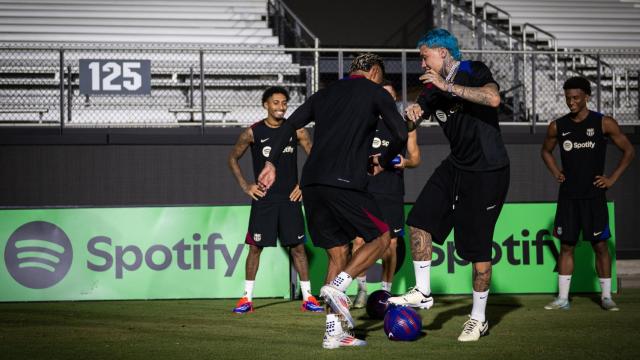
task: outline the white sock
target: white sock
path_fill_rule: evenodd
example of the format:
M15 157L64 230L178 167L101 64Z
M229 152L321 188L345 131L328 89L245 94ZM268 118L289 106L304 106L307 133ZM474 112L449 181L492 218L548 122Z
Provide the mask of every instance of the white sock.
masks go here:
M568 299L571 281L571 275L559 275L558 278L558 283L559 287L558 298L563 299Z
M326 321L326 333L331 336L337 335L341 333L342 333L342 329L340 321L337 315L335 314L327 314Z
M611 278L599 278L600 285L601 289L601 299L607 298L611 298Z
M413 261L415 277L416 281L416 288L426 296L430 295L431 291L430 286L430 275L431 261Z
M388 282L382 281L382 290L384 290L389 292L391 291L392 283L393 282Z
M353 280L351 276L345 272L341 272L330 284L337 288L344 293Z
M254 284L255 280L246 280L245 283L245 288L244 297L245 297L249 300L247 301L252 301L252 299Z
M365 276L361 276L357 277L358 289L358 291L364 291L365 293L367 292L366 275Z
M479 292L473 291L473 305L471 314L471 318L475 319L481 322L485 322L486 318L485 317L485 311L488 298L489 290L483 292Z
M308 280L306 281L300 281L301 293L302 293L303 301L307 301L308 299L311 295L311 288L310 281Z

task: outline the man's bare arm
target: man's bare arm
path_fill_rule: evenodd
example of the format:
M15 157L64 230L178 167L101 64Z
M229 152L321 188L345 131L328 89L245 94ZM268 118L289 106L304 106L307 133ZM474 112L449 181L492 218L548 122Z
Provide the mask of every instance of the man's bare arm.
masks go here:
M452 93L461 98L477 104L493 107L498 107L501 101L499 91L497 85L493 83L489 83L481 87L469 87L456 84L452 85Z
M247 128L241 133L228 158L228 164L231 171L242 190L248 195L255 200L256 200L266 194L253 183L249 184L243 175L240 167L238 161L244 154L253 141L253 133L251 128Z
M559 167L552 153L554 149L557 144L557 126L555 121L552 121L548 127L547 134L543 143L541 150L541 156L545 164L553 176L560 183L564 182L565 177L562 171Z
M603 133L611 138L612 142L623 152L623 155L614 171L612 172L610 176L597 176L593 184L601 188L610 188L615 183L630 164L635 156L635 149L623 132L621 131L619 126L613 118L606 116L603 119Z
M308 156L311 150L312 144L309 133L308 132L305 128L301 128L296 131L299 144L304 150Z

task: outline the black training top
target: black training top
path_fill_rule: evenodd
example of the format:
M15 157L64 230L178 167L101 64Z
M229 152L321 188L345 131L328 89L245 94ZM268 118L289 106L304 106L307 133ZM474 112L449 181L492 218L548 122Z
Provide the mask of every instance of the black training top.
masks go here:
M277 177L275 182L266 194L261 200L289 200L289 195L298 182L297 159L297 137L294 135L287 138L288 142L282 153L281 159L277 165L276 169ZM266 125L265 120L254 123L251 127L253 134L253 140L251 147L254 175L257 183L257 178L264 166L266 160L272 150L272 145L276 135L282 131L282 125L277 128L272 128Z
M377 194L404 195L404 188L403 169L392 169L386 170L375 176L370 177L367 189L368 192ZM379 121L373 141L369 150L369 155L381 154L385 154L389 147L391 136L389 129L382 121ZM401 152L402 156L406 156L406 145Z
M498 121L498 113L496 108L474 103L443 91L432 85L426 85L418 99L418 103L424 112L423 118L427 119L430 115L439 123L450 143L451 153L448 158L457 168L472 171L489 171L499 169L509 165L509 159L502 139ZM453 82L462 86L475 87L481 87L489 83L494 83L498 85L486 65L478 61L461 61Z
M581 122L574 122L568 114L556 120L557 134L557 140L560 147L561 159L565 180L560 187L560 195L575 199L584 198L591 198L602 194L605 190L592 185L597 175L603 175L605 162L607 140L602 131L602 123L603 115L589 110L588 116Z
M314 94L297 109L283 125L287 130L279 134L278 142L274 143L273 148L284 149L286 137L294 131L315 120L313 146L302 173L301 186L318 184L365 191L369 175L367 174L368 154L379 118L389 127L391 135L388 153L379 160L385 168L392 168L391 161L406 143L407 135L406 124L398 112L391 96L383 87L361 76L353 76L335 82ZM280 155L279 152L272 152L267 161L276 163Z

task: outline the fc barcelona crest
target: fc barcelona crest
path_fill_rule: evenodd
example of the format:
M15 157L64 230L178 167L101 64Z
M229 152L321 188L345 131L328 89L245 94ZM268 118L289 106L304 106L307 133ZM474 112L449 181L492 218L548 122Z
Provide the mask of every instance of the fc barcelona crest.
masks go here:
M588 128L586 132L587 136L592 137L594 134L595 133L594 128Z

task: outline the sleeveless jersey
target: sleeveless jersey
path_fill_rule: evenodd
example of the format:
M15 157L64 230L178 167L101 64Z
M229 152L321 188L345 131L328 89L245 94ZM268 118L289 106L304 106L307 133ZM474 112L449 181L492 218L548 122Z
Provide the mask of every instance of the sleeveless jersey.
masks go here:
M592 198L603 193L605 189L601 189L593 185L596 175L603 175L605 161L607 140L602 131L602 121L603 115L589 110L588 116L580 123L574 122L568 114L556 120L557 132L557 139L560 149L561 159L565 180L560 187L560 196L576 199L581 198Z
M285 200L289 201L289 195L298 182L297 157L297 138L292 136L284 150L276 167L276 181L261 200L274 200L278 201ZM282 128L272 128L266 125L265 120L262 120L250 126L253 132L253 143L251 143L251 147L253 166L255 181L262 170L269 155L271 150L271 143L274 136Z
M369 177L367 188L367 191L371 193L398 195L404 195L404 182L402 169L398 169L396 170L385 170L377 175ZM379 121L376 130L369 152L369 155L380 154L385 154L389 146L391 139L391 134L387 126L381 121ZM406 155L406 147L402 152L403 157Z

